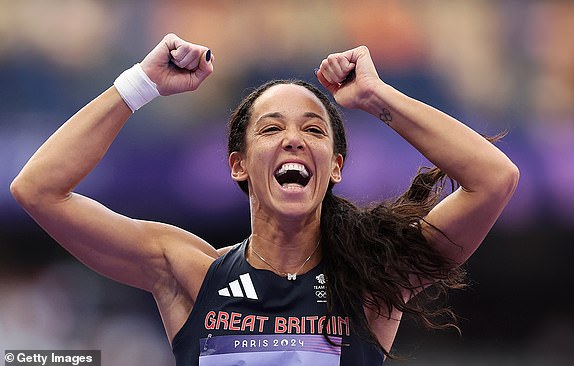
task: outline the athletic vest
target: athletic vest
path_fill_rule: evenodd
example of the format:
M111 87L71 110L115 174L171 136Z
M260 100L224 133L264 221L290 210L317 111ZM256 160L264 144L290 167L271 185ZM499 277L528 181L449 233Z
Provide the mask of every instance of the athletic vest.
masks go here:
M384 356L376 346L360 338L351 331L351 317L340 315L326 317L326 290L327 282L320 264L305 274L297 275L296 280L290 281L270 271L256 269L247 262L245 255L247 240L234 246L227 254L213 261L207 273L190 316L174 338L172 346L177 366L213 366L240 365L253 366L326 365L333 366L382 365ZM325 326L332 342L344 346L331 345L321 333Z

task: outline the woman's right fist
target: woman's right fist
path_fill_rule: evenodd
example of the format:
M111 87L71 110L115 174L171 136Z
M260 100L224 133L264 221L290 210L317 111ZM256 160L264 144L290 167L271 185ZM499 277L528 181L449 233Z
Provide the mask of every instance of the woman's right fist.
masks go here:
M199 86L213 71L213 65L214 57L210 50L206 47L190 43L185 41L174 34L167 34L163 39L144 59L141 63L143 70L152 81L157 84L157 88L160 94L164 96L183 92L196 90Z

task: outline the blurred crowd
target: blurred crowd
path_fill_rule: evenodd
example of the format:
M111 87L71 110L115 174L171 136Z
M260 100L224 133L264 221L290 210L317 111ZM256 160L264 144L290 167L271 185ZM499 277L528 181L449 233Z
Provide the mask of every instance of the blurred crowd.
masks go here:
M39 145L67 118L111 84L119 73L140 60L168 31L211 48L215 56L215 72L196 93L158 99L135 114L104 161L78 189L127 215L175 223L224 246L240 240L249 228L246 199L228 177L225 142L226 122L232 108L252 87L272 78L298 78L313 81L313 70L326 55L364 44L369 47L382 79L410 95L445 110L484 134L509 133L500 146L522 170L518 191L497 226L491 244L474 266L484 285L493 287L504 275L521 284L520 296L507 298L503 304L530 300L525 288L549 285L546 292L532 295L535 310L556 319L570 303L574 282L569 259L574 256L574 21L574 1L462 0L269 1L265 0L227 1L0 0L0 263L0 342L1 348L103 348L104 365L170 365L172 359L151 299L147 295L112 284L80 267L33 225L9 195L8 184ZM363 203L395 196L404 188L419 166L427 164L420 155L370 116L345 110L351 150L338 193ZM566 311L565 320L544 325L552 344L574 340L574 316ZM561 310L552 311L551 295L564 290ZM514 356L509 356L488 364L511 365ZM520 365L538 364L526 356ZM483 342L489 336L495 329L485 329ZM511 261L517 266L515 271L506 271Z
M312 70L327 54L363 44L369 46L383 79L409 94L444 109L480 131L491 134L504 130L511 132L502 147L518 164L523 172L518 197L509 209L509 222L526 223L549 215L572 225L574 214L574 169L570 158L574 153L574 45L569 36L574 32L574 4L570 1L460 1L370 0L358 4L346 1L242 1L235 4L228 1L82 1L0 0L0 80L5 87L0 92L0 150L4 161L0 169L0 182L5 187L41 141L68 116L109 85L117 74L139 60L168 32L174 32L191 41L209 46L216 56L216 72L197 94L167 98L148 107L137 116L141 126L130 131L130 140L137 150L139 141L150 142L156 151L145 155L146 160L132 169L139 171L151 166L168 175L157 156L175 145L187 152L186 143L201 133L201 140L220 148L224 140L221 134L230 111L247 89L271 78L288 77L312 79ZM359 137L351 136L352 141L357 140L355 162L362 159L361 145L380 144L380 132L373 137L364 115L352 116L349 123ZM366 199L389 195L403 176L372 175L381 182ZM351 178L340 188L353 197L361 199L365 188ZM1 215L12 215L16 208L5 188L0 193L0 204L6 208ZM129 186L130 182L101 183L98 179L97 189L113 196L116 184ZM203 164L216 162L225 171L224 153L220 152ZM189 169L185 164L198 164L183 158L171 168L178 171ZM96 177L115 173L120 167L109 167L110 171L96 173ZM166 160L179 159L182 155L167 155ZM234 188L224 181L221 191ZM403 151L409 148L400 144L392 148ZM128 150L132 147L123 145L118 150ZM192 154L203 153L190 147ZM357 167L359 177L365 168ZM216 191L209 199L220 196Z

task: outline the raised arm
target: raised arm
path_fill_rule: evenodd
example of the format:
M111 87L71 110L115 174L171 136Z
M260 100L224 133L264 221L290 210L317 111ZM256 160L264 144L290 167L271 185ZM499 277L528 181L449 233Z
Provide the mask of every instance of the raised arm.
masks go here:
M198 277L205 272L210 257L217 257L217 252L213 248L197 237L182 230L163 224L134 220L113 212L95 201L72 192L75 187L100 161L132 112L116 88L112 86L79 111L59 128L35 153L12 183L11 188L12 194L23 207L51 236L76 257L95 270L117 281L152 291L157 287L159 281L175 275L182 257L193 258ZM195 90L213 70L209 49L186 42L174 35L168 35L142 61L141 66L146 75L155 83L160 94L165 95ZM196 255L186 256L181 255L188 252Z
M455 245L434 230L427 228L424 232L431 245L443 255L458 264L462 264L479 246L499 216L511 197L518 181L519 173L517 167L498 149L477 133L457 120L434 108L407 96L386 84L379 77L366 46L362 46L345 52L331 55L323 61L317 73L318 80L331 92L338 103L343 107L361 109L371 114L387 124L432 162L462 186L440 202L426 217L426 221L442 231Z

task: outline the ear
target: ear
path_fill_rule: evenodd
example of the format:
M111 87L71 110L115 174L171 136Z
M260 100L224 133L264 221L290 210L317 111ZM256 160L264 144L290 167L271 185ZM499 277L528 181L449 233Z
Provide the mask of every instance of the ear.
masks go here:
M337 154L334 158L332 164L332 169L331 173L330 180L333 183L339 183L342 179L341 173L344 162L344 158L341 154Z
M243 181L247 180L248 175L246 170L244 166L244 162L241 152L232 152L229 157L229 164L231 172L231 176L233 180L238 181Z

